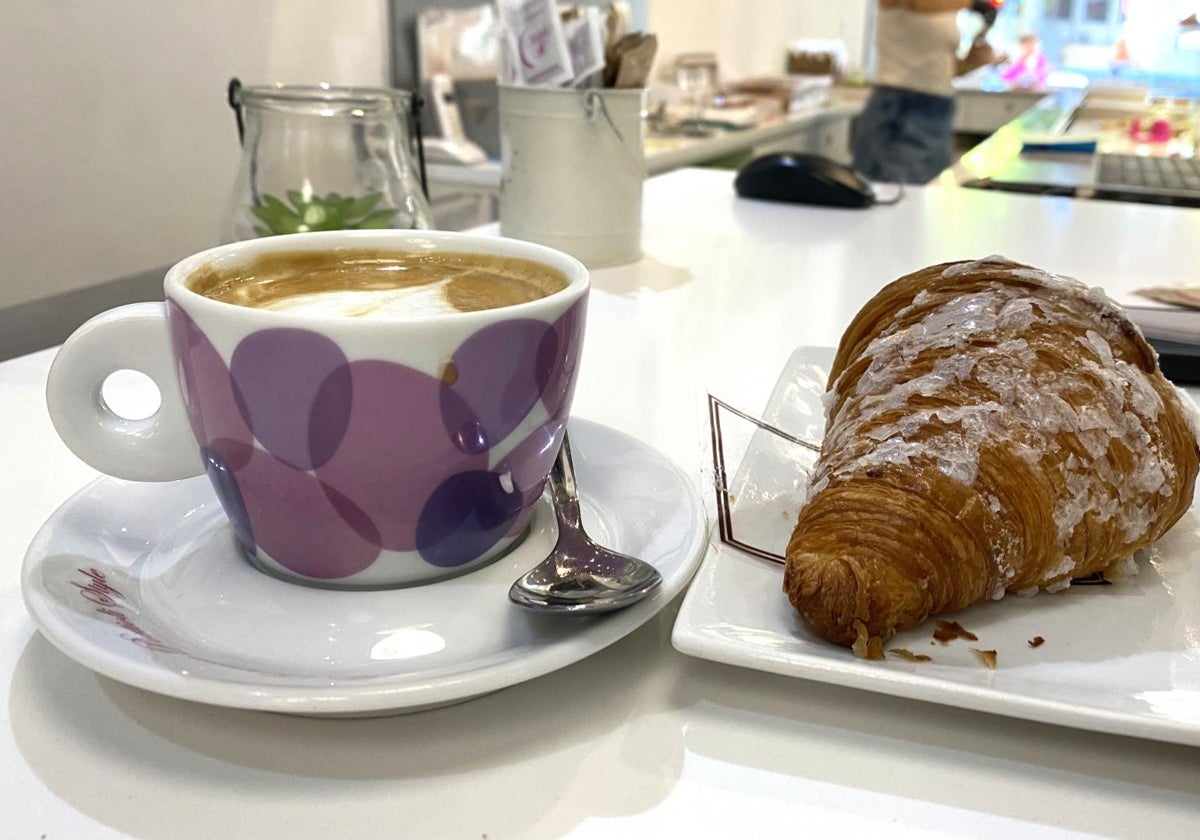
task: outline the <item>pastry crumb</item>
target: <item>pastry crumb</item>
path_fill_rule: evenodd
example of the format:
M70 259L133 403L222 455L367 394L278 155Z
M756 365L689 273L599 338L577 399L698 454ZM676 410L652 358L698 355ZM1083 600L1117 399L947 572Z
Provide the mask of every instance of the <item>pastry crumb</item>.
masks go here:
M1041 635L1033 637L1035 638L1028 640L1028 643L1031 648L1036 648L1042 645L1046 641Z
M945 643L957 639L961 638L976 642L979 638L974 634L964 628L958 622L939 619L936 622L936 628L934 632L934 638L938 641Z
M983 650L972 648L972 652L976 654L980 661L991 670L995 670L997 666L997 652L994 650Z
M912 662L927 662L932 661L932 657L922 654L916 654L909 650L902 648L891 648L888 652L904 660Z
M853 625L856 633L856 638L852 646L853 653L858 657L863 659L882 660L885 656L881 638L877 636L871 636L867 630L865 624L860 620L856 620Z

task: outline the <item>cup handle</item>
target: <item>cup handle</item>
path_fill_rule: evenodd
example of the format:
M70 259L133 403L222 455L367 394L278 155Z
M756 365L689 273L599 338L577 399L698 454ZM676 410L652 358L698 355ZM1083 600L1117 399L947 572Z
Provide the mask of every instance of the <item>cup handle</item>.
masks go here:
M177 380L164 303L136 303L101 313L78 328L61 347L50 368L46 390L47 408L57 433L72 452L95 469L117 478L140 481L166 481L200 475L204 470ZM161 404L155 414L143 419L129 419L115 414L103 399L102 387L109 374L126 368L146 374L158 388Z

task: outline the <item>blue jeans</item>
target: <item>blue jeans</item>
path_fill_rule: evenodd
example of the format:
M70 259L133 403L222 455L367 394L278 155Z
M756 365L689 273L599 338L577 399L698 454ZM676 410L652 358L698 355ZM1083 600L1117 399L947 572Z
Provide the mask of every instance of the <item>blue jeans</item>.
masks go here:
M871 180L919 184L928 182L951 165L954 99L901 89L880 86L875 88L858 120L853 139L854 169Z

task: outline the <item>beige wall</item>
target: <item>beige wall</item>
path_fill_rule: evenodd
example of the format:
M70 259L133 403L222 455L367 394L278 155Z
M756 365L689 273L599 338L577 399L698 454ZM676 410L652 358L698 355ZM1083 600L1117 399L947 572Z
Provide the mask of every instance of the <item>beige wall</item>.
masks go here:
M232 114L223 100L226 83L235 74L248 83L280 81L379 85L388 81L387 0L207 0L56 0L8 3L0 35L0 308L74 289L169 262L217 242L220 217L239 157ZM779 71L787 41L804 36L847 38L853 62L859 57L866 0L649 0L648 28L661 36L663 67L681 50L717 51L724 71L739 75Z
M386 0L204 0L198 3L155 0L57 0L7 3L0 40L0 308L87 285L171 261L217 242L221 211L234 177L239 154L233 116L224 100L225 85L234 74L248 83L282 81L380 85L388 80Z
M657 65L660 73L668 71L676 54L689 51L711 51L717 53L723 78L783 72L788 42L804 37L841 38L847 43L851 68L861 68L868 0L650 0L649 28L658 33L660 41L660 60Z

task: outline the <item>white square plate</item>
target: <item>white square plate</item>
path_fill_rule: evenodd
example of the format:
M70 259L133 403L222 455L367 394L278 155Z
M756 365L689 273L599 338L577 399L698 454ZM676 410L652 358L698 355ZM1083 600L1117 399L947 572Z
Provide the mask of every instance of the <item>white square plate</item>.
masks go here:
M1062 592L1025 598L1010 595L948 616L979 637L977 641L934 642L934 620L889 640L885 645L932 657L929 662L911 662L890 656L882 661L865 661L815 635L805 626L781 591L782 566L741 552L714 537L675 623L672 642L681 652L718 662L889 694L1061 725L1200 746L1200 517L1195 506L1157 545L1153 559L1139 562L1140 573L1110 585L1075 585ZM791 444L791 456L781 457L783 443L768 432L756 432L730 486L736 536L781 553L803 496L805 464L812 460ZM797 437L820 441L822 416L820 400L833 350L801 347L790 358L763 413L763 420ZM997 651L997 669L989 670L971 648ZM1035 649L1029 642L1040 635L1045 641Z

